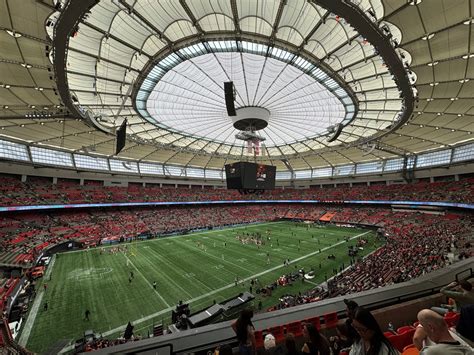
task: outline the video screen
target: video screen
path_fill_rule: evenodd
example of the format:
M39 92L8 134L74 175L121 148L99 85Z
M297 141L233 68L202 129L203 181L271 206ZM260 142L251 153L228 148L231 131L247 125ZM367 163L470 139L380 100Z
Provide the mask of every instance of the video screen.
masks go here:
M274 189L275 183L276 167L267 165L245 162L236 162L238 163L229 164L225 166L227 185L227 189L257 189L259 190Z

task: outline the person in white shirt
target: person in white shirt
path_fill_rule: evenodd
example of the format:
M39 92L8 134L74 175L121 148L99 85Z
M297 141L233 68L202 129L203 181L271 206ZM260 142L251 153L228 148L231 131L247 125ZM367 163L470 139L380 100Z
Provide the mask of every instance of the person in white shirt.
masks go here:
M462 345L451 336L447 325L443 317L434 311L428 309L424 309L419 312L417 316L418 320L429 337L435 344L423 347L420 352L420 355L474 355L474 352L466 346Z

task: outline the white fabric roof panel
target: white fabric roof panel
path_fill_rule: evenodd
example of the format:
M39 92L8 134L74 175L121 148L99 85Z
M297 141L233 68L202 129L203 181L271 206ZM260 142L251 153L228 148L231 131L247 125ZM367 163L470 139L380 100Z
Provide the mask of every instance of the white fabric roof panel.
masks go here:
M199 60L205 56L191 58L195 65L179 75L187 75L186 79L174 77L174 83L197 90L193 97L168 82L162 100L153 105L161 114L155 119L163 125L163 117L175 117L178 127L160 128L145 121L135 110L129 98L114 125L118 125L128 115L130 133L137 132L152 145L146 149L135 144L122 154L138 159L150 153L151 149L165 150L164 144L174 144L174 148L202 150L206 154L235 154L236 159L248 154L241 141L235 139L235 130L225 114L222 83L232 78L237 90L237 105L254 104L268 105L273 119L267 128L266 150L275 160L282 156L282 149L290 162L295 158L295 151L308 154L313 150L324 152L328 146L355 160L367 159L359 148L340 147L341 141L354 141L359 136L365 138L391 124L401 109L401 103L396 86L379 56L373 56L374 48L354 31L344 19L328 13L325 23L320 21L327 11L307 1L293 1L285 3L279 22L275 23L281 2L277 0L236 1L241 31L269 37L276 25L276 42L283 41L281 48L271 50L272 55L280 55L280 60L265 57L266 39L260 36L259 43L244 43L246 50L255 53L252 61L241 60L241 54L218 53L222 58L222 67L216 68L216 61ZM407 138L393 134L381 139L402 149L417 151L469 141L473 127L471 117L474 112L471 102L474 70L469 57L474 40L472 25L465 25L473 16L468 0L451 1L447 0L423 1L414 7L401 0L359 0L354 3L366 13L373 10L381 26L387 25L396 39L401 37L400 52L405 51L405 60L412 63L420 99L413 122L398 131ZM112 122L130 85L138 76L149 60L167 45L166 39L160 39L155 27L173 42L200 33L180 3L174 0L160 1L152 6L145 0L127 0L127 4L150 22L150 26L131 13L120 3L104 0L95 5L83 21L76 36L70 38L67 65L70 90L75 91L80 103L99 115L106 114ZM22 2L9 1L9 8L3 7L2 26L26 34L15 39L3 30L0 34L2 57L13 62L0 62L1 85L10 84L10 88L0 88L0 116L24 115L48 107L48 112L55 113L55 106L62 108L59 97L54 94L45 47L48 40L44 26L48 17L54 22L56 15L49 8L31 0ZM282 62L291 60L291 52L314 30L314 34L302 53L309 52L324 60L355 91L360 102L358 115L334 143L309 139L320 130L324 132L343 111L325 111L331 103L330 94L306 74L292 81L299 69ZM49 140L48 144L76 148L80 143L91 146L97 134L80 133L91 130L86 126L70 126L69 131L63 132L60 124L31 125L24 120L10 120L2 123L6 134L16 138L37 141ZM206 35L228 36L235 31L230 1L222 0L186 0L186 5ZM190 132L180 132L191 127L191 123L178 118L188 115L200 123ZM162 155L159 151L148 158L174 160L170 150ZM110 154L112 142L97 145L98 151ZM333 164L344 164L344 158L337 154L328 159ZM188 102L182 103L171 98L172 94L187 97ZM201 69L217 79L215 84L202 74ZM212 120L221 119L222 111L226 119L219 125ZM22 62L38 66L28 69L21 66ZM204 136L214 129L216 139ZM100 142L111 138L98 133ZM203 93L210 94L214 101L203 98ZM152 83L150 90L164 84ZM326 75L319 71L318 75L323 81ZM341 99L347 108L352 104ZM182 154L175 160L185 161ZM288 52L280 50L286 46L288 41ZM334 96L335 104L343 107ZM429 39L423 37L435 32ZM277 144L283 149L270 147ZM211 142L215 139L227 143ZM319 114L327 121L320 121Z

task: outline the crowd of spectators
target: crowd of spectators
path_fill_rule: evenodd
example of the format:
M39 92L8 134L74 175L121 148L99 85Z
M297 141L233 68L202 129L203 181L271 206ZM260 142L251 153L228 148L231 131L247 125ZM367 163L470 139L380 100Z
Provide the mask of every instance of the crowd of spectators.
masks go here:
M373 224L382 227L385 241L383 246L365 258L361 259L344 271L336 275L329 280L325 288L317 287L302 294L285 296L270 310L290 307L301 304L318 301L324 298L348 294L385 286L406 281L441 268L457 260L474 256L474 236L472 232L472 221L470 216L454 215L455 214L438 215L407 212L396 212L386 209L361 208L353 209L341 208L332 219L348 223L370 219L376 214L378 222Z
M231 224L239 224L273 220L284 216L291 211L299 212L302 207L285 205L279 206L260 206L256 205L244 206L235 206L181 207L118 209L61 210L52 212L22 213L11 213L0 215L0 263L26 266L32 263L42 250L62 242L74 241L82 244L86 247L117 242L121 240L134 239L140 236L156 236L192 230L219 227Z
M208 186L172 185L147 184L129 183L127 187L115 186L104 186L103 181L84 180L84 185L80 185L78 180L57 179L57 183L53 184L52 178L34 177L28 177L26 182L21 182L20 177L13 175L2 175L0 189L0 206L11 206L55 204L100 203L120 202L201 201L259 199L348 200L372 200L439 201L469 203L474 202L474 178L465 178L458 181L442 181L431 183L427 180L409 184L396 184L374 183L369 186L365 184L359 185L339 184L335 187L328 185L304 189L280 188L268 191L260 195L240 195L238 191Z

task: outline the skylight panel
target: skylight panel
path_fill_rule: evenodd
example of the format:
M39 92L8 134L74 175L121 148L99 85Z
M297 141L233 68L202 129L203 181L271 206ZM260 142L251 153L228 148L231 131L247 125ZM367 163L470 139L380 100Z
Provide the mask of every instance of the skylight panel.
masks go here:
M312 173L312 177L314 178L323 177L327 177L332 176L332 174L333 172L331 167L326 167L328 168L321 168L313 169Z
M33 162L51 165L56 165L60 166L73 167L72 156L70 153L63 152L56 150L49 149L36 147L30 147L30 150Z
M159 164L155 164L151 163L140 162L139 165L139 167L140 173L144 174L163 175L163 165Z
M30 160L27 149L25 145L13 142L8 141L0 140L0 157L3 158L24 161L28 161Z
M138 173L138 167L136 162L119 160L113 159L109 159L110 169L113 171L125 172L130 173Z
M453 157L453 162L457 162L469 160L474 160L474 144L469 144L461 146L455 148L454 150Z
M90 156L86 155L74 154L74 158L75 164L77 168L89 169L98 170L109 170L109 168L107 159L103 158Z
M222 179L222 171L220 170L216 170L206 169L205 172L205 177L208 179Z

